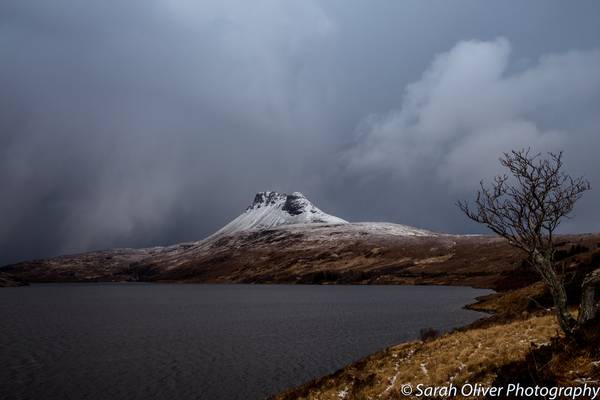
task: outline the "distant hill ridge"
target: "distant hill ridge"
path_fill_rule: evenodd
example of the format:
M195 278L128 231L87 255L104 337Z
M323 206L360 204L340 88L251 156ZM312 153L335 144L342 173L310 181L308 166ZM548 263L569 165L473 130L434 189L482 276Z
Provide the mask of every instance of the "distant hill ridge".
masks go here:
M258 192L249 206L236 218L208 238L191 242L137 249L111 249L23 262L0 267L0 276L6 286L18 282L84 282L127 281L174 282L297 283L425 284L471 285L479 287L503 287L507 279L505 273L514 269L522 257L503 240L495 236L445 234L388 222L350 222L323 212L299 192L288 194L271 191ZM560 240L589 244L588 248L595 248L599 235L578 235Z

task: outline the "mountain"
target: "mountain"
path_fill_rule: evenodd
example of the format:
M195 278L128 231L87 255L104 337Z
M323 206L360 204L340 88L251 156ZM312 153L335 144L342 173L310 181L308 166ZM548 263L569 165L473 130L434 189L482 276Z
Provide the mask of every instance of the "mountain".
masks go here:
M323 223L326 224L347 224L348 222L340 218L325 213L314 205L300 192L295 192L291 194L280 193L272 191L264 191L256 194L254 200L241 215L236 218L215 233L215 235L231 235L242 231L267 229L282 225Z
M495 236L442 234L403 225L381 222L351 223L323 212L298 192L287 194L272 192L259 192L249 207L238 217L206 239L179 244L138 249L112 249L24 262L1 267L0 275L6 283L17 282L103 282L110 281L276 283L440 284L465 285L497 288L511 283L508 274L518 266L522 256L503 240ZM562 237L565 247L575 242L595 247L594 241L600 241L599 235Z

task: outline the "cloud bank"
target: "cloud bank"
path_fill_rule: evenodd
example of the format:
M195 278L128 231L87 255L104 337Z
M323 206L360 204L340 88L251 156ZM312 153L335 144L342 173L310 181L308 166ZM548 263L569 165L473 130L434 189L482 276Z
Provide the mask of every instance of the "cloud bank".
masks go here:
M531 147L539 152L565 150L574 161L581 152L582 137L598 144L598 133L586 131L585 127L598 119L595 110L581 111L600 94L600 50L579 51L543 56L536 63L511 65L511 47L508 39L500 38L494 41L461 41L450 50L437 56L419 81L408 85L400 108L381 115L372 115L363 121L356 146L347 154L349 170L362 176L366 171L396 174L404 181L427 172L435 182L446 183L453 189L459 190L471 188L483 177L489 177L498 172L498 156L512 149ZM579 119L573 121L573 114Z

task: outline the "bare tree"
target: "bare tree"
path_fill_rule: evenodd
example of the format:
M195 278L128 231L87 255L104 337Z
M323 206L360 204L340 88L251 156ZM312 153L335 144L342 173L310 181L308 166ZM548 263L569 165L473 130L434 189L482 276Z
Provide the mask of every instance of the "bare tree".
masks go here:
M561 221L569 215L578 199L590 188L589 182L582 178L573 178L563 171L562 153L549 153L547 158L531 153L529 149L505 153L500 160L501 165L507 168L511 174L497 176L490 187L481 182L473 208L466 202L458 202L459 208L471 219L486 226L511 244L526 253L531 264L545 283L553 299L559 326L569 336L578 325L596 317L600 309L600 305L595 296L596 288L600 282L600 270L595 271L583 281L581 306L578 321L574 320L569 312L563 274L556 265L554 235Z

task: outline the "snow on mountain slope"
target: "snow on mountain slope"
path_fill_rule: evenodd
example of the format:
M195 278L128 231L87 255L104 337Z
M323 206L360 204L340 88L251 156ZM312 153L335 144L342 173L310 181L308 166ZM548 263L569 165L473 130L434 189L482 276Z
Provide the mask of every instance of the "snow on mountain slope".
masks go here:
M271 191L266 191L257 193L253 202L246 210L246 211L218 231L213 235L230 235L241 231L267 229L282 225L305 224L321 223L330 224L347 224L348 222L340 218L325 213L314 205L300 192L295 192L291 194L280 193Z
M310 229L310 239L322 242L340 240L342 239L355 240L367 237L432 237L451 236L405 225L382 222L359 222L355 223L348 223L341 225L328 225L318 224L308 225L304 224L284 225L272 228L278 230L284 230L293 233L303 233Z
M380 222L365 222L361 223L357 223L356 226L364 228L367 231L371 233L376 233L381 235L404 236L435 236L439 234L423 229L417 228L410 226L392 223Z

